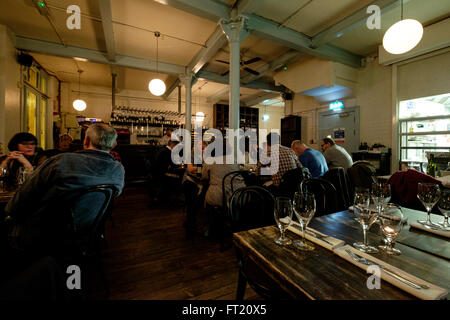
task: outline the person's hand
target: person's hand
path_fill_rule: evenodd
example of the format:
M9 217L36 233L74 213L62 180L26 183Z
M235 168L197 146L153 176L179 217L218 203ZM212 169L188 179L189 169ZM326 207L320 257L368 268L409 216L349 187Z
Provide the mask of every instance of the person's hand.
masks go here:
M26 169L32 170L32 166L30 163L25 157L22 152L18 151L13 151L8 155L7 160L8 158L10 162L11 160L15 160L19 161Z

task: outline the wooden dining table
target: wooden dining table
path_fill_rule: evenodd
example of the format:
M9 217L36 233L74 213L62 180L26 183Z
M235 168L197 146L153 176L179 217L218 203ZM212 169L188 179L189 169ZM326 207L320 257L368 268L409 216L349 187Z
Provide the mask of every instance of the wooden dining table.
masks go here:
M418 299L412 295L387 282L382 280L380 289L369 289L366 284L370 274L325 248L315 244L315 251L301 251L292 246L278 246L273 239L279 235L279 230L275 225L261 228L235 233L233 237L234 245L242 256L251 259L258 268L284 291L294 299L347 300L389 300ZM387 263L415 276L445 289L450 292L450 261L448 256L450 244L449 238L439 236L423 231L412 229L407 226L400 234L396 247L401 250L402 254L398 256L392 256L381 251L373 256ZM308 226L327 235L343 240L350 245L356 242L361 242L363 237L361 226L349 210L318 217L311 220ZM381 244L381 235L378 224L374 224L368 233L368 240L370 244L375 246ZM427 213L409 210L402 210L409 221L425 217ZM300 239L298 235L288 230L285 234L292 239ZM431 219L435 221L439 218L433 215Z

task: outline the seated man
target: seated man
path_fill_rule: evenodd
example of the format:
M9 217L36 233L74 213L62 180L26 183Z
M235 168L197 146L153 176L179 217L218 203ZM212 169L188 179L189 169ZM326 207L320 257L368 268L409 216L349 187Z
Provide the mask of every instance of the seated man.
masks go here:
M278 144L278 154L273 155L274 158L270 165L273 168L279 168L272 175L273 187L279 187L283 176L286 172L294 169L301 168L302 166L292 149L285 147L280 144L280 136L276 133L271 133L267 135L267 141L266 145L267 151L268 156L272 157L271 153L274 146ZM258 164L257 172L258 176L260 173L261 163ZM275 142L272 147L272 138Z
M173 183L179 180L177 176L172 174L169 172L177 167L172 161L172 151L175 146L180 142L176 140L170 140L167 145L160 150L156 156L155 163L152 171L153 175L153 187L157 188L156 195L157 201L161 204L168 200L170 193L173 188L174 184Z
M324 157L320 152L309 147L299 140L294 140L291 145L291 148L298 157L300 162L304 167L308 168L313 178L318 178L322 176L327 170L328 172L328 167L326 161Z
M343 147L337 145L333 139L329 138L324 138L321 142L321 147L329 169L340 167L344 168L345 171L353 165L353 161L351 157Z
M34 253L40 251L44 252L48 249L45 244L48 239L54 233L65 233L60 230L66 230L67 224L58 224L62 219L61 215L70 208L64 207L77 192L94 186L107 184L116 186L119 195L124 185L124 169L122 165L113 159L109 152L116 144L117 133L115 129L104 123L92 124L87 130L84 141L84 150L78 152L58 154L44 162L22 186L6 206L5 210L9 223L9 244L12 248ZM72 212L71 223L75 231L89 228L96 216L87 216L88 210L78 210ZM88 208L94 204L77 202L77 207ZM48 221L53 225L49 231Z

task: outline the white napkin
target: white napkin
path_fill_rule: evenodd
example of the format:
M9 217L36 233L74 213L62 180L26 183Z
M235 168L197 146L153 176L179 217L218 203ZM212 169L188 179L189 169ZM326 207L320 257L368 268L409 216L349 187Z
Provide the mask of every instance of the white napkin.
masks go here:
M389 270L415 283L427 285L431 288L425 289L416 289L406 284L385 272L381 268L381 278L386 281L399 288L423 300L437 300L444 299L448 295L448 291L443 288L439 287L414 276L372 256L356 249L349 245L345 245L345 246L338 248L334 251L337 255L359 267L367 271L369 266L356 261L344 250L348 249L358 255L384 266Z
M450 238L450 231L447 231L440 229L439 230L437 226L436 229L430 229L426 227L422 224L417 222L410 222L409 225L414 228L420 229L424 231L425 231L442 236Z
M345 245L344 241L327 235L319 232L311 228L307 227L305 231L305 238L310 241L315 243L329 250L333 251L334 249L339 247ZM292 221L290 227L289 225L288 230L292 231L292 232L302 236L301 226L298 222ZM315 233L325 237L324 240L315 237L311 234L306 231L307 230L308 230ZM331 243L326 243L329 242Z

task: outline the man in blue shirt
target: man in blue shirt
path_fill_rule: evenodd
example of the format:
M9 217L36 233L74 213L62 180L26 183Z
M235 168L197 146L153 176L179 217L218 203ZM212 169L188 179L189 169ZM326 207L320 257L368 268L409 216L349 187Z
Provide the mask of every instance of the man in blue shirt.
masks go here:
M324 173L328 171L328 167L325 159L322 153L309 147L299 140L292 141L291 147L292 149L298 157L300 161L304 167L308 168L313 178L317 178L321 177Z

